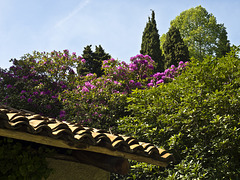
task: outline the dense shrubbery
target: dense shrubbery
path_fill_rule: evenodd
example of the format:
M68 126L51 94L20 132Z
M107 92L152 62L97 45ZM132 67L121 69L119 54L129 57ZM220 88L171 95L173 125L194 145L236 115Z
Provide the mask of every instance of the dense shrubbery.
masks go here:
M95 74L90 74L81 77L75 81L75 88L66 90L61 94L62 102L64 102L67 114L66 115L67 119L73 120L80 123L85 124L99 128L105 128L103 129L113 128L117 130L116 120L126 115L126 98L133 89L144 89L152 87L156 87L162 83L172 81L176 75L180 74L186 65L182 61L178 68L173 67L162 73L153 74L154 62L149 56L138 55L131 58L131 63L127 64L124 62L119 62L113 59L103 61L103 67L105 74L104 76L97 78Z
M33 55L28 54L22 57L21 60L13 60L13 66L8 70L0 70L1 77L0 82L1 87L0 98L0 102L17 108L30 110L47 116L56 117L63 120L71 121L104 129L113 128L117 129L116 120L126 115L126 98L135 88L144 89L157 86L165 82L170 82L176 76L180 74L185 65L182 61L178 67L173 66L162 73L153 73L155 62L148 56L138 55L132 58L130 64L119 62L113 59L103 61L103 68L106 74L98 78L95 74L87 74L86 76L78 75L73 71L77 65L85 63L85 59L73 53L71 55L67 49L62 52L54 51L50 53L44 53L34 52Z
M160 173L156 170L152 177L160 176L157 178L172 179L238 179L240 172L240 125L239 121L240 117L239 113L240 105L240 73L239 69L240 65L239 52L239 48L229 54L225 57L218 59L210 57L201 62L193 60L183 74L170 84L163 84L159 87L146 90L134 90L128 100L129 104L128 109L132 114L120 120L120 126L125 134L132 135L146 141L148 141L171 150L174 154L179 163L172 168ZM138 173L133 171L132 178ZM145 176L142 173L139 177Z
M172 168L165 170L154 166L133 162L133 172L125 179L140 179L146 177L150 179L162 178L173 179L226 179L238 177L240 169L239 164L239 136L239 115L238 111L240 106L240 73L238 69L240 62L237 49L227 56L220 59L208 57L202 62L194 60L186 67L186 63L180 62L178 67L173 66L163 72L153 73L155 63L149 56L139 55L132 58L129 64L112 59L103 61L104 76L98 77L94 73L83 76L77 74L73 71L79 63L85 63L84 59L74 53L70 54L66 49L62 52L41 53L36 52L32 55L28 54L20 60L13 60L13 66L8 70L0 69L0 101L4 104L37 112L47 116L57 117L63 120L72 121L82 124L106 129L110 128L122 133L137 137L143 141L149 141L172 151L179 163ZM144 168L143 173L138 169Z

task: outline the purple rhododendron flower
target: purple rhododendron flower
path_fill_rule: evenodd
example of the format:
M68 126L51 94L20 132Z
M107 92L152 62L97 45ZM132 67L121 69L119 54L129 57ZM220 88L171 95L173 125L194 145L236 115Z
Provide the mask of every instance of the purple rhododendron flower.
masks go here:
M33 92L33 95L38 95L40 93L36 92Z
M160 80L155 83L157 84L164 83L164 81L165 80L161 79Z
M139 82L137 82L136 81L135 86L140 87L143 85Z
M138 60L134 60L133 62L134 64L138 64Z
M147 84L148 87L152 87L154 84L150 82L150 83Z
M148 61L146 60L140 60L140 63L146 65L148 64Z
M91 87L91 83L87 81L86 83L85 81L85 86L87 87Z
M134 83L134 80L130 80L129 83L132 84Z
M153 65L148 65L148 68L153 70L154 69Z
M185 62L181 61L180 60L179 65L183 65L184 63Z
M8 83L7 88L12 88L12 86L13 85L9 84Z
M118 70L122 70L123 68L120 66L117 67Z
M104 60L103 63L104 64L108 63L108 60Z
M97 87L95 85L91 85L91 89L93 89Z
M34 101L30 98L29 97L27 101L29 102L27 103L32 103Z
M84 59L81 60L82 63L86 63L86 60Z
M145 55L144 58L147 59L151 60L151 57L149 55Z
M22 90L21 93L22 94L26 92L25 90Z
M82 88L82 92L89 92L89 89L87 87L83 86Z
M68 51L70 50L66 49L62 51L64 51L64 53L68 54L70 52Z
M68 87L66 85L62 85L63 90L64 89Z
M143 79L147 78L147 75L146 74L142 76Z
M175 67L175 65L171 65L171 69L174 69Z
M63 110L61 110L59 114L60 119L61 118L66 116L66 112Z
M94 76L92 75L94 74L90 73L85 76Z
M130 63L129 66L129 68L131 71L138 70L138 68L136 64Z
M114 81L114 84L118 85L120 83L118 81Z

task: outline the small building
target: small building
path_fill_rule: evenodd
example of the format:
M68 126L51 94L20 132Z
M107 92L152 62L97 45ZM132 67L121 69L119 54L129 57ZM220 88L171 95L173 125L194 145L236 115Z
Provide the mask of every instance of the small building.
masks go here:
M132 137L117 134L113 134L104 130L86 127L72 123L60 121L56 119L45 117L35 113L24 110L18 110L4 105L0 105L0 136L38 144L58 148L62 148L72 150L71 155L56 154L53 156L47 158L49 165L49 167L54 169L54 173L49 176L48 180L65 180L76 180L87 179L91 180L106 179L110 179L110 172L122 174L127 174L130 167L128 160L134 160L160 166L165 167L174 160L173 155L167 152L166 150L158 148L153 144L142 142Z

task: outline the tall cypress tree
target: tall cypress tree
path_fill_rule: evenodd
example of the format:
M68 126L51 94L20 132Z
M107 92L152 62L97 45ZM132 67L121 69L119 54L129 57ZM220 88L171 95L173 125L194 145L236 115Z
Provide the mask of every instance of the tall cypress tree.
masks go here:
M155 14L153 10L152 13L152 17L147 19L149 20L148 21L144 30L142 38L142 41L140 53L142 54L151 56L151 57L157 64L155 71L161 72L164 71L164 58L162 54L162 52L160 48L160 40L159 36L155 19Z
M165 68L167 68L172 65L178 66L176 65L178 65L180 61L189 61L189 53L188 48L185 44L178 29L176 27L172 26L171 26L168 32L167 32L165 41L163 45L163 47L165 58Z
M78 74L83 75L85 75L89 73L96 73L98 77L102 76L103 75L103 71L101 68L103 59L104 60L106 60L111 58L111 56L107 53L104 50L101 45L97 46L95 46L95 52L92 51L91 46L93 45L89 45L85 47L82 56L82 58L86 60L87 61L83 64L79 64L77 68L77 70Z
M216 57L220 57L219 58L226 55L229 51L230 53L231 48L230 50L230 43L227 36L227 32L225 27L222 27L221 32L220 31L217 43L217 46L215 52L216 50Z

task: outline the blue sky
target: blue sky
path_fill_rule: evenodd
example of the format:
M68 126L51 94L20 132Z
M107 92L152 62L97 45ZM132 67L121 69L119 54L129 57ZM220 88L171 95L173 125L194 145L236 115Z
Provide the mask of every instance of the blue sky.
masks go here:
M124 61L129 62L130 57L134 56L139 53L143 31L149 16L151 16L150 8L155 11L157 26L160 35L167 32L170 26L170 22L183 11L196 6L200 5L215 16L218 23L224 23L228 33L228 38L231 44L240 45L240 25L239 21L240 13L240 0L142 0L0 0L0 67L7 68L12 64L8 62L12 58L19 58L27 53L32 53L34 50L50 52L53 50L61 51L67 49L71 52L76 52L80 56L85 46L92 45L94 51L96 45L100 45L114 58Z

